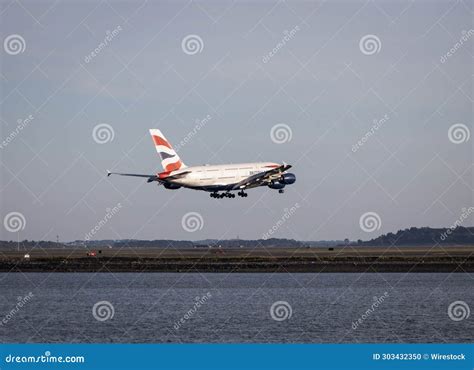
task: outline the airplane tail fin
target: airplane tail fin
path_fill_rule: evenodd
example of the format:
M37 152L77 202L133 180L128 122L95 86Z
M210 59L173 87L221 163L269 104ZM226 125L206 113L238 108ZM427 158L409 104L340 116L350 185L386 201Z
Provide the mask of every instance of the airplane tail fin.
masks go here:
M161 158L162 166L165 172L169 172L181 169L187 167L181 160L180 158L169 142L166 139L159 129L150 129L149 131L151 135L156 149Z

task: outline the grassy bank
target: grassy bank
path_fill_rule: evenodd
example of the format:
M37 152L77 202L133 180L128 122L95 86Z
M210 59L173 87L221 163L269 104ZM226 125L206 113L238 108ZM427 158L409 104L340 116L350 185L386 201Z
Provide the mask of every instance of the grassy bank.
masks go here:
M214 272L393 272L474 272L474 246L458 246L436 247L424 246L420 247L389 248L385 247L337 247L333 249L325 248L229 249L134 249L130 248L99 250L71 249L20 251L0 251L0 271L5 272ZM24 257L28 254L29 258Z

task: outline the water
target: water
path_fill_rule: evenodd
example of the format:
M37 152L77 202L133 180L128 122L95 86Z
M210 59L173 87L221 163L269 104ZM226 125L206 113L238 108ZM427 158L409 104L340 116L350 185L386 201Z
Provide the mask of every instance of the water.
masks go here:
M369 342L472 342L474 330L473 315L460 321L453 321L448 315L448 306L454 301L463 301L474 309L474 274L282 274L263 273L245 274L113 273L0 273L0 342L176 342L241 342L278 343ZM113 305L114 316L106 321L99 321L94 318L92 308L98 301L108 301ZM291 317L282 321L274 320L269 311L275 301L287 301L291 307ZM19 298L27 296L31 292L33 296L18 308ZM369 314L365 314L377 300L378 304ZM196 306L196 297L200 299L200 307ZM362 323L354 324L361 317Z

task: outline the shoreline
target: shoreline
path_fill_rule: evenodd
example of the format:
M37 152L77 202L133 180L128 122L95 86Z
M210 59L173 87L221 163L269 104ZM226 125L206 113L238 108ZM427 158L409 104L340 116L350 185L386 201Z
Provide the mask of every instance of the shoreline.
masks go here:
M135 249L129 248L100 250L68 249L21 251L0 251L0 272L155 272L175 272L179 273L194 272L250 273L287 272L315 273L400 272L444 272L451 273L474 272L474 246L452 246L434 247L418 246L416 247L361 247L307 248L241 249L237 248L191 249ZM25 254L29 254L29 258L25 258Z

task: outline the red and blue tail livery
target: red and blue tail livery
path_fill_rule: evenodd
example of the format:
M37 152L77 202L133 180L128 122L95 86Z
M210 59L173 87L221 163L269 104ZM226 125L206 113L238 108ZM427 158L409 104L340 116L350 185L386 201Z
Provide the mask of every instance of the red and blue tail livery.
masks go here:
M169 172L179 170L186 167L179 157L178 155L171 145L166 139L159 129L150 129L149 131L154 143L156 150L160 156L162 161L161 163L164 171Z

